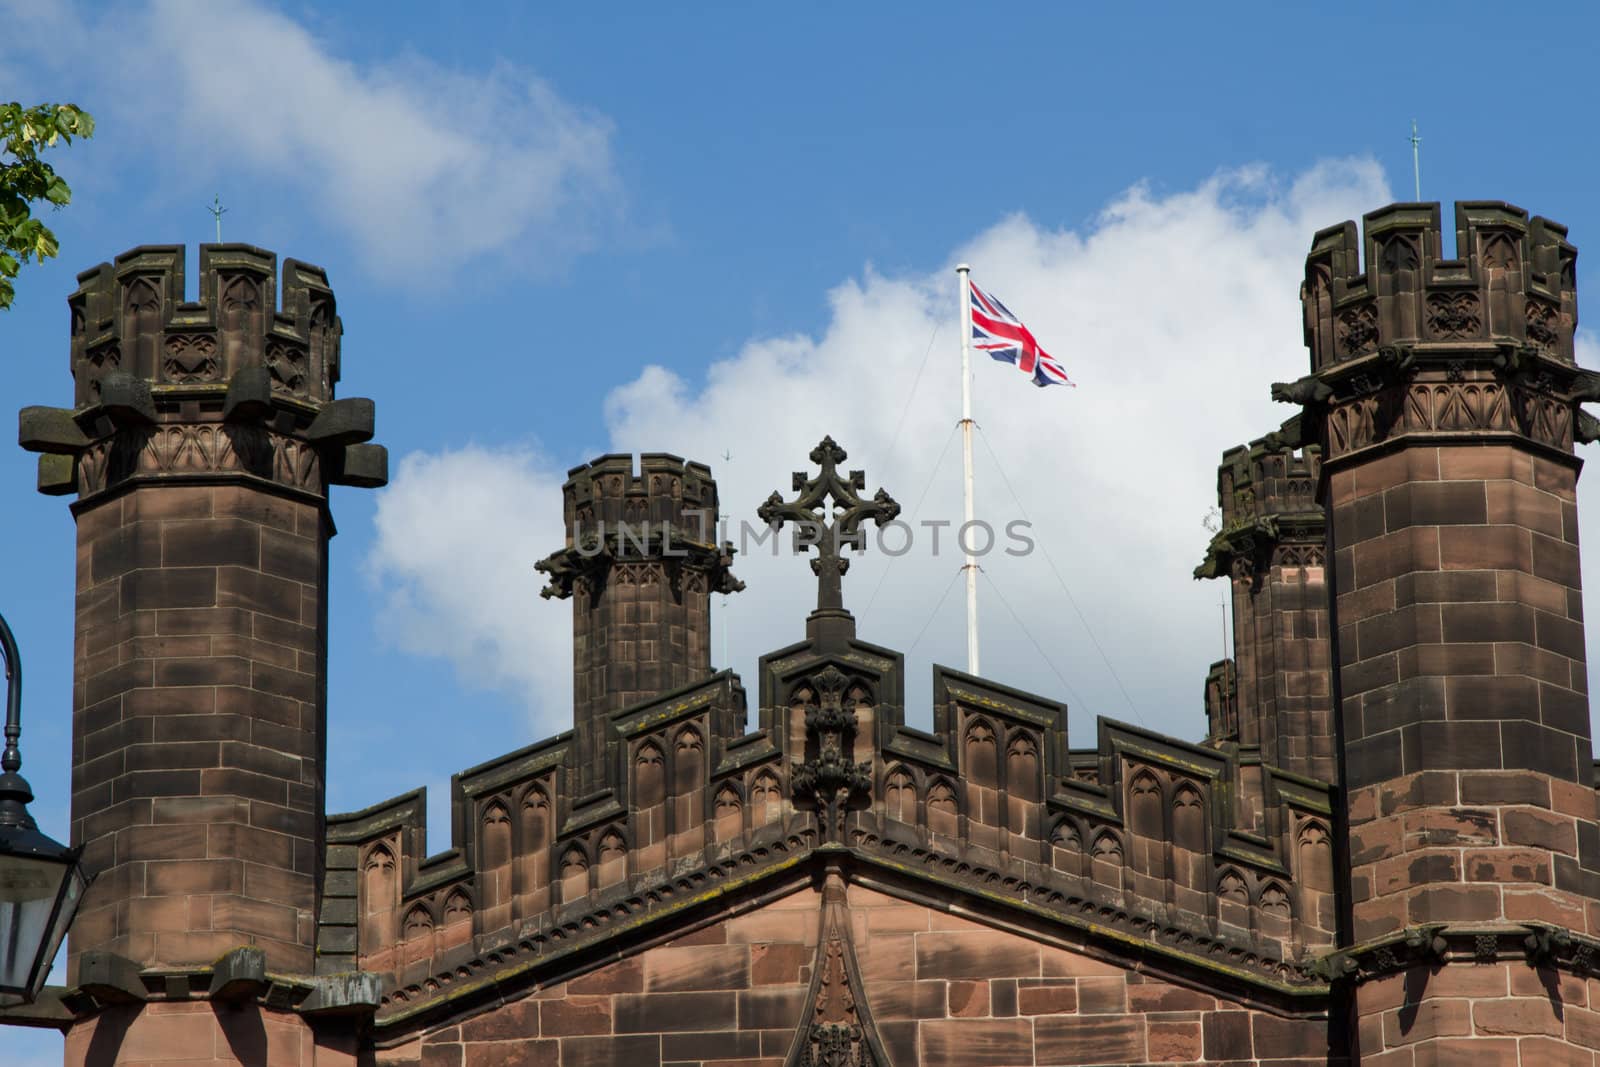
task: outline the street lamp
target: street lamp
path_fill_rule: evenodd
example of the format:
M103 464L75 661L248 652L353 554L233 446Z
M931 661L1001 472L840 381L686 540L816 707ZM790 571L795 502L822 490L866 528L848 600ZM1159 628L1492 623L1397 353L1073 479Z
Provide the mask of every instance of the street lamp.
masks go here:
M0 615L0 651L4 654L7 690L4 748L0 755L0 1007L32 1002L38 996L90 880L79 861L81 849L68 848L39 832L25 805L34 799L30 786L21 775L20 736L21 668L17 645L4 617Z

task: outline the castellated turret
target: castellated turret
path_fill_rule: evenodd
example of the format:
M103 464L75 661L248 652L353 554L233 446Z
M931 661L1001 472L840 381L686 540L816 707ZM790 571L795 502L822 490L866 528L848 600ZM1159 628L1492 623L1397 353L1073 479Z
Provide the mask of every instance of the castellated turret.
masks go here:
M329 485L381 486L386 481L387 453L373 443L373 402L335 398L342 326L323 270L291 259L279 266L273 253L242 245L202 245L198 302L184 301L184 248L142 246L84 273L69 300L74 407L23 409L19 442L40 455L39 489L50 494L77 493L78 560L74 674L72 838L98 875L71 933L71 973L88 958L96 974L113 958L144 969L208 964L241 945L259 949L272 969L309 974L313 968L315 910L323 841L326 644Z
M1496 988L1511 1001L1471 1007L1477 1034L1495 1034L1490 1013L1549 1014L1546 990L1528 983L1527 966L1559 967L1597 932L1600 866L1578 550L1574 440L1594 439L1580 402L1600 397L1600 377L1574 365L1575 253L1563 226L1503 203L1473 201L1456 205L1456 258L1445 259L1437 204L1397 204L1316 234L1301 291L1312 374L1273 393L1302 405L1303 436L1323 450L1318 494L1328 516L1334 679L1349 865L1342 888L1348 899L1347 960L1362 1057L1471 1057L1437 1035L1475 1031L1387 1024L1400 988L1414 1018L1445 1019L1471 968L1471 994ZM1546 1055L1590 1057L1587 1040L1557 1026ZM1533 930L1509 943L1505 929Z
M592 785L604 780L608 746L607 720L610 714L710 676L710 594L734 592L744 587L731 573L732 546L717 544L720 517L716 484L707 465L653 452L641 456L637 473L630 455L607 455L571 470L562 491L566 541L562 549L536 565L550 577L543 596L573 599L574 716L581 781ZM725 724L718 733L728 738L742 733L742 722Z
M1523 346L1544 357L1573 364L1573 334L1577 320L1575 285L1576 250L1568 241L1565 226L1499 201L1459 201L1455 212L1457 259L1443 258L1439 204L1395 204L1365 216L1361 235L1352 221L1316 233L1301 290L1306 339L1314 371L1326 371L1396 345Z

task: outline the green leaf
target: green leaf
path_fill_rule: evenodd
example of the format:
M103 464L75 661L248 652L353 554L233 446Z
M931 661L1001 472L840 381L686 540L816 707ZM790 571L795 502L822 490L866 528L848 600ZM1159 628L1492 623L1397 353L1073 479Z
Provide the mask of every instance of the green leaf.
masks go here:
M17 276L23 263L57 256L60 246L55 234L33 215L34 206L42 201L60 207L71 202L71 189L65 179L57 175L51 166L39 158L41 151L64 144L70 145L74 136L90 137L94 130L93 117L74 104L43 104L24 108L19 102L0 102L0 310L10 307L15 294L9 278Z

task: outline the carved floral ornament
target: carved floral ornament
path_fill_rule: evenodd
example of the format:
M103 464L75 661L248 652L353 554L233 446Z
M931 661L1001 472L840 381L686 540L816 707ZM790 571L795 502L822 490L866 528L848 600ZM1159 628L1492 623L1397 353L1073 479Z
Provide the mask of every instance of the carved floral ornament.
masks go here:
M863 802L871 789L871 762L851 762L857 723L855 709L846 703L846 689L852 679L831 664L807 681L818 702L807 707L805 715L807 759L795 766L790 784L797 801L815 808L825 839L836 840L842 837L844 817L847 811Z

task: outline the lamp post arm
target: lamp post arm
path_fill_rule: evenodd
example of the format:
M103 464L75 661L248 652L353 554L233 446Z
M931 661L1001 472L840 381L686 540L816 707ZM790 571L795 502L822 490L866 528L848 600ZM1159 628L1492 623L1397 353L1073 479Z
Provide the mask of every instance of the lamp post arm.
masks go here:
M0 651L4 655L7 687L6 714L4 729L4 749L0 756L0 772L15 773L20 769L21 761L19 746L22 682L22 672L19 652L12 632L3 615L0 615Z

